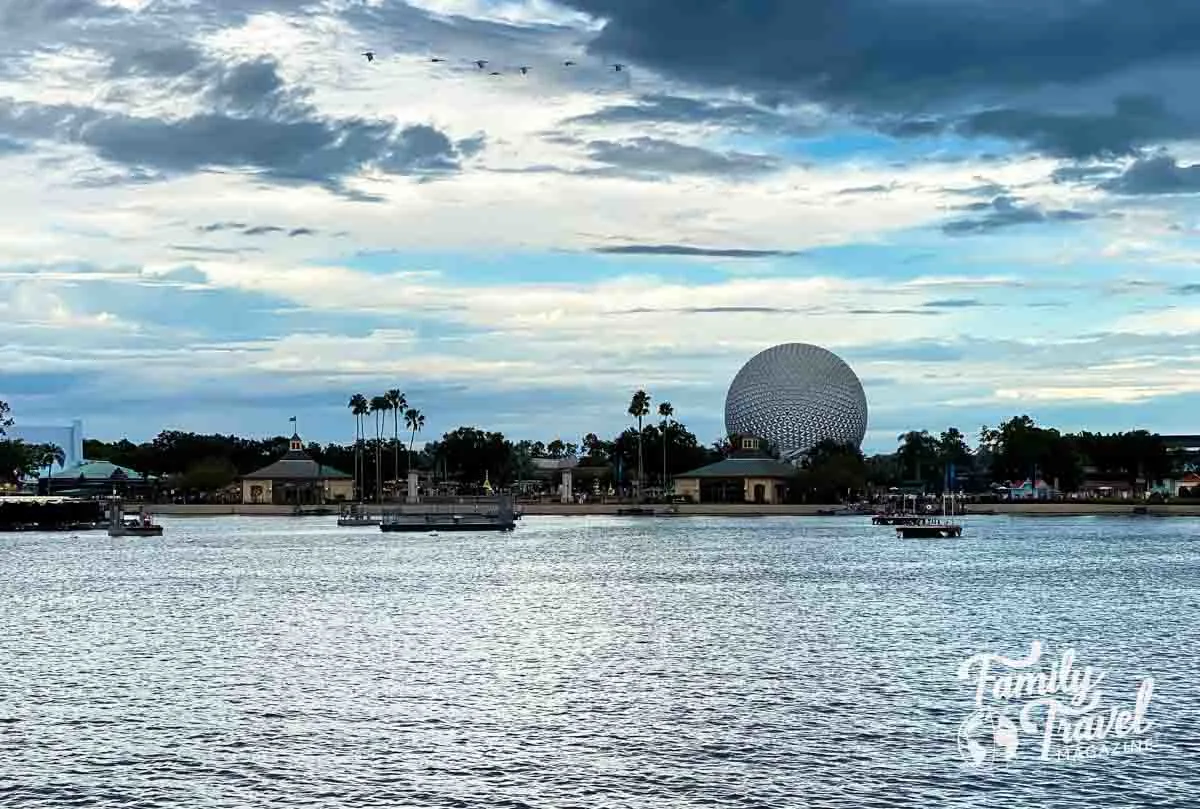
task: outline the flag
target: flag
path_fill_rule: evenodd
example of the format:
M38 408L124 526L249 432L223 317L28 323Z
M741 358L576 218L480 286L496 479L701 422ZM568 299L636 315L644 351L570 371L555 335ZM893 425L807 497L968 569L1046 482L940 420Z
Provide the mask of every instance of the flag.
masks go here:
M297 421L297 417L293 416L289 418L290 423L291 422L294 423Z

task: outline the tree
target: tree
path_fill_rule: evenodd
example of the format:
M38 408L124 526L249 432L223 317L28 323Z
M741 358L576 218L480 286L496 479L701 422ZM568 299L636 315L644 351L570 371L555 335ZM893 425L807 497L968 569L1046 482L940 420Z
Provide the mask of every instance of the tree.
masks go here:
M668 434L671 418L674 414L674 409L670 402L665 401L659 404L658 413L662 420L661 425L663 436L662 444L663 454L663 486L665 492L669 484L668 482L667 447L669 443L669 438Z
M6 430L15 423L11 416L11 410L10 406L6 401L0 400L0 439L7 435Z
M554 459L560 459L564 456L565 448L564 442L560 439L557 438L547 444L546 449L549 458Z
M486 432L474 427L460 427L452 432L446 433L434 448L436 461L442 465L447 476L456 480L468 487L477 488L487 476L495 485L509 485L518 467L515 447L499 432Z
M636 494L637 498L641 499L644 475L642 443L643 419L650 411L650 397L644 390L638 389L632 397L627 413L637 419L638 431L638 448L637 465L638 473L637 477Z
M946 475L944 484L952 489L955 487L955 481L949 478L950 467L955 470L957 479L957 472L964 469L970 465L972 461L971 451L962 432L957 427L951 427L941 433L937 441L937 454Z
M365 482L365 471L362 458L363 419L369 411L369 404L364 394L354 394L347 403L355 420L356 429L355 440L355 487L358 499L363 500L363 490Z
M38 468L31 446L19 440L0 440L0 481L8 483L14 483L33 474Z
M422 429L425 423L425 416L418 410L413 408L409 408L404 415L406 427L410 430L410 437L409 450L406 456L406 468L411 457L413 444L416 433Z
M608 462L612 454L612 443L603 441L594 433L588 433L582 440L582 449L584 453L582 464L588 466L598 466Z
M208 457L201 460L192 465L185 471L180 480L183 488L204 492L214 492L222 490L232 484L237 477L238 471L228 458L220 457Z
M900 446L897 454L903 464L906 473L911 475L910 480L919 481L924 485L932 480L936 480L936 470L940 452L938 440L925 431L910 431L898 436Z
M1001 480L1045 479L1055 483L1064 491L1074 491L1082 479L1082 463L1076 442L1072 437L1062 435L1058 430L1039 427L1027 414L1012 418L995 428L984 427L980 432L981 446L991 454L993 479Z
M386 413L391 407L390 402L385 395L372 397L369 404L370 412L375 416L375 426L376 432L374 450L375 448L375 468L376 502L382 503L382 481L383 477L382 466L382 442L383 424L386 418Z
M405 394L397 388L386 391L385 397L388 402L393 418L393 439L392 443L393 455L394 478L397 491L399 490L399 458L400 446L398 436L399 418L408 405Z
M820 442L807 452L802 460L795 482L796 493L814 502L835 503L865 490L867 481L867 468L864 456L857 446L827 439Z
M52 474L52 467L56 463L62 468L65 464L65 452L60 446L51 443L36 445L35 452L38 468L45 468L47 472L47 494L49 494L49 480Z

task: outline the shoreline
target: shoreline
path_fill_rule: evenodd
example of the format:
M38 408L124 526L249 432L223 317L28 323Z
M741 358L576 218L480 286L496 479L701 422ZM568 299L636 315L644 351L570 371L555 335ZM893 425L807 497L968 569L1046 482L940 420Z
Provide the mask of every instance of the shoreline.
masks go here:
M989 516L1130 516L1139 505L1131 502L1127 505L1076 503L1006 503L981 505L974 510L968 509L965 517L974 518ZM249 504L145 504L144 509L155 516L200 517L209 516L296 517L293 506ZM831 509L837 506L811 504L777 505L731 504L696 504L677 506L679 516L732 517L767 517L771 516L816 517L819 511ZM524 516L617 516L618 509L629 508L628 504L530 504L517 507ZM1144 505L1146 516L1200 517L1200 502L1193 505ZM378 515L381 510L395 508L395 504L364 504L361 509L367 514ZM443 506L415 504L404 509L413 513L437 510ZM305 516L337 516L338 506L326 506L334 510L331 515L312 515L313 506ZM865 519L870 515L862 514L845 517L853 519ZM650 508L663 509L667 507L659 505ZM129 508L136 508L141 504L131 504Z

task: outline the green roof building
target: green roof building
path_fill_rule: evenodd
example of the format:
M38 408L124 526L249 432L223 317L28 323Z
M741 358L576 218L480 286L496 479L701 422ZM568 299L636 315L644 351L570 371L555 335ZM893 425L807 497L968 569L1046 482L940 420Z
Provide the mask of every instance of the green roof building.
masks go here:
M115 495L125 497L143 496L153 491L158 478L108 461L85 460L43 476L45 492L40 492L47 495L86 497Z
M288 452L278 460L242 478L242 490L243 502L248 504L305 505L319 505L327 502L352 500L354 495L353 476L317 462L304 451L302 441L297 433L290 439Z
M770 457L761 451L759 439L751 437L739 437L737 450L726 459L676 476L674 482L675 493L680 496L690 497L693 502L777 504L785 501L789 484L797 472L796 467Z

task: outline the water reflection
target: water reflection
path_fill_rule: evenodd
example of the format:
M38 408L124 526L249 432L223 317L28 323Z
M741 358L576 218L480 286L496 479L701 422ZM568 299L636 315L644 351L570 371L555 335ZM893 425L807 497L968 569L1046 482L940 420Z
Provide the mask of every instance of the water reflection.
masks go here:
M853 519L528 519L509 536L391 536L310 519L168 520L162 539L111 539L103 535L0 535L0 800L15 806L455 806L459 807L882 806L1186 806L1200 777L1200 690L1194 685L1200 646L1200 522L1164 519L976 519L962 541L902 541ZM1022 653L1035 638L1055 649L1069 645L1108 674L1115 700L1125 700L1145 674L1156 678L1153 708L1162 749L1121 760L1054 764L1018 759L1008 771L980 774L960 766L955 733L973 706L973 689L954 679L959 661L977 650Z

